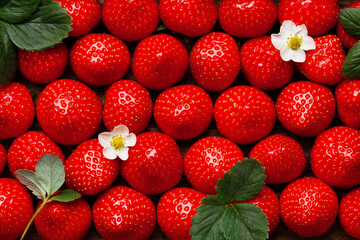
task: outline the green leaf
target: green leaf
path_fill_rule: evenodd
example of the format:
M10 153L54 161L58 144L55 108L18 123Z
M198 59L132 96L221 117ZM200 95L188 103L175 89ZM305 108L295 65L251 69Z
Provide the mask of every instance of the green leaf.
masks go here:
M235 204L229 206L225 211L222 217L221 225L220 226L223 233L225 239L234 240L263 240L268 238L268 223L266 215L262 211L262 209L254 204Z
M344 30L352 36L360 39L360 8L346 8L342 10L340 14L339 21Z
M57 194L51 198L50 199L49 201L69 202L79 198L81 197L81 194L71 189L66 189Z
M42 0L11 0L10 2L0 9L0 20L2 20L9 23L18 23L22 22L27 19L34 13L38 6L41 1Z
M27 170L17 170L15 173L15 174L19 181L32 191L34 195L38 197L40 199L45 199L46 195L46 191L42 188L35 175L35 172Z
M8 4L11 0L0 0L0 8L3 7Z
M260 162L254 159L245 159L238 162L230 169L229 173L225 173L223 179L218 180L218 187L216 188L217 194L225 198L230 202L235 201L240 202L252 199L253 197L261 191L265 183L265 170L262 166Z
M0 78L0 85L5 85L11 81L15 76L17 68L17 57L16 48L12 42L10 40L8 36L2 29L0 24Z
M156 31L168 30L166 29L168 29L164 24L160 24L157 28Z
M342 71L343 75L347 78L354 79L360 79L360 42L357 42L349 51L342 67Z

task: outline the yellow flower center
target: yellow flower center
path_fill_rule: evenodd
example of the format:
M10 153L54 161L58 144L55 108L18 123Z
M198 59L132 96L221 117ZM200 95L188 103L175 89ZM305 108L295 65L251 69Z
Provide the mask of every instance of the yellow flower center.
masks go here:
M288 42L287 42L289 47L294 50L295 50L299 49L302 44L302 37L298 37L297 35L293 36L291 33L289 39L288 37Z
M115 135L117 136L113 136L111 141L110 142L111 146L116 150L118 150L124 147L125 145L125 139L120 135Z

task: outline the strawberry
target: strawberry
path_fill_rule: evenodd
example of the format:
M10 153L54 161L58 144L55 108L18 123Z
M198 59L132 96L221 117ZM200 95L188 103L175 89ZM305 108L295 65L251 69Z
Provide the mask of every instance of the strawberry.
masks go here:
M154 35L142 40L136 47L132 61L132 70L137 81L146 87L155 90L162 90L171 86L180 81L185 74L188 68L189 59L187 51L184 45L179 40L172 36L167 34L157 34L159 35Z
M18 66L21 73L28 79L32 82L39 84L43 84L52 82L59 78L63 73L67 65L68 61L68 47L63 43L61 43L49 48L39 51L28 51L19 49L18 54Z
M254 87L248 86L236 86L226 90L217 98L214 109L214 116L217 128L220 133L234 142L238 144L250 144L263 138L269 134L275 125L276 116L274 103L268 95L262 91Z
M281 59L280 52L272 45L270 36L260 36L262 37L253 38L245 42L240 49L240 57L242 70L251 85L263 90L271 90L281 88L289 83L293 75L294 69L294 65L292 61L285 61Z
M76 37L87 34L89 32L98 25L101 19L101 8L100 4L98 0L55 0L61 4L61 7L67 10L72 19L71 21L72 25L71 24L72 29L69 33L69 36Z
M278 18L281 25L285 20L291 20L297 25L305 24L307 28L309 36L318 36L322 35L327 32L334 27L337 22L339 10L339 4L337 0L313 0L309 1L297 0L280 0L278 6Z
M339 213L339 221L342 227L348 234L357 239L360 239L360 218L358 212L359 214L360 208L360 189L359 187L352 190L344 195L340 202Z
M0 239L9 240L14 240L19 238L26 227L28 223L32 217L34 212L33 204L31 195L27 188L19 182L13 179L7 178L0 178Z
M149 93L148 90L138 83L131 80L120 80L111 85L107 90L105 94L105 101L103 109L103 119L106 128L110 131L115 127L121 124L126 125L129 129L130 132L137 134L144 130L149 123L152 116L153 102Z
M217 8L215 0L189 0L185 1L181 0L159 0L159 12L162 22L166 27L172 31L176 32L189 37L196 37L204 35L208 33L214 27L217 20Z
M333 119L335 114L336 108L335 98L330 89L325 86L309 81L298 81L300 82L295 82L288 85L280 92L276 102L276 110L278 119L283 126L292 133L304 137L313 137L317 135L329 126Z
M233 83L239 72L240 68L239 50L235 41L232 37L225 33L217 32L212 32L202 37L196 42L191 51L190 58L190 68L192 75L197 83L202 87L210 91L221 91L229 87Z
M237 162L242 160L244 156L240 148L228 139L220 137L205 137L195 142L187 151L184 158L184 173L191 185L197 190L206 194L216 194L215 188L219 179L223 177L224 173L229 171L232 166Z
M205 198L206 195L193 189L185 187L179 187L171 190L163 194L159 200L157 207L157 222L161 229L168 238L172 240L190 240L191 238L189 233L192 225L191 219L196 213L196 209L201 203L201 199Z
M356 38L352 36L344 30L340 23L338 22L336 26L336 34L339 38L340 42L342 43L344 47L348 49L352 48L354 44L358 42L360 39ZM357 0L346 6L345 8L360 8L360 0Z
M111 160L104 157L102 151L102 147L97 139L90 139L83 142L79 145L76 148L65 162L65 184L70 188L84 195L95 195L108 188L116 179L120 170L120 164L119 159Z
M0 175L4 172L7 160L7 152L4 146L0 143Z
M312 50L306 51L306 58L305 62L301 63L296 63L296 66L300 72L304 74L308 79L315 82L327 85L333 85L339 83L343 78L341 68L345 60L346 55L338 37L334 35L326 35L320 37L314 38L316 49Z
M159 21L158 4L156 0L105 0L102 9L102 19L106 28L114 35L120 39L127 41L133 41L140 40L148 36L156 30Z
M29 129L32 124L33 124L35 115L35 109L31 94L28 88L22 84L15 82L11 82L6 85L0 85L0 139L7 139L14 138L20 135Z
M304 171L306 166L306 162L305 153L303 147L296 140L289 137L278 134L274 134L262 140L255 145L251 150L249 156L250 158L254 158L260 162L265 169L266 181L267 184L279 184L289 182L294 180L300 176Z
M35 218L35 225L37 232L42 239L47 240L79 240L83 238L89 230L92 222L92 212L90 206L86 200L82 198L69 202L64 202L52 201L46 204ZM38 208L40 207L42 202L38 203Z
M213 104L211 99L207 92L200 87L193 85L179 85L167 89L160 93L155 102L154 107L154 118L159 128L166 134L176 139L190 139L196 137L206 130L212 120L213 108Z
M281 218L289 229L300 237L316 237L328 231L333 224L337 216L338 210L338 199L336 194L332 188L317 178L311 177L304 177L296 180L291 183L281 192L280 199L280 208Z
M130 54L126 45L120 39L108 34L88 34L77 40L72 46L70 50L70 64L74 72L79 78L81 80L91 85L104 86L109 85L122 78L128 70L130 65Z
M139 240L147 240L154 230L156 223L156 217L155 206L149 198L143 194L131 188L123 186L116 186L107 190L98 197L95 202L92 209L93 213L94 224L98 233L106 240L124 239Z
M241 37L247 37L247 38L260 36L268 32L274 25L276 21L277 17L277 9L276 5L273 0L222 0L220 2L218 12L220 25L224 31L234 36Z

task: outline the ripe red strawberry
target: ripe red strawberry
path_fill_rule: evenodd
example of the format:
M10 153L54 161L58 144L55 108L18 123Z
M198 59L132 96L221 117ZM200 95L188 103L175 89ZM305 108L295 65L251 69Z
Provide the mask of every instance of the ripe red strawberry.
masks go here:
M102 19L104 23L106 28L114 35L120 39L127 41L133 41L140 40L148 36L156 30L159 21L158 4L156 0L106 0L103 5L102 10Z
M192 186L199 191L206 194L216 194L215 188L219 179L223 177L224 173L229 171L232 166L237 162L243 160L244 156L240 148L228 139L220 137L205 137L195 142L187 151L184 158L184 171L185 175Z
M245 42L240 49L240 59L243 73L251 85L263 90L271 90L281 88L289 83L293 75L294 69L294 65L292 61L285 61L281 59L280 52L272 45L270 36L260 36L262 37L253 38Z
M132 67L135 79L145 87L155 90L162 90L171 86L180 81L185 74L188 68L189 59L187 51L184 45L179 40L172 36L167 34L157 34L159 35L154 35L142 40L136 47L132 61Z
M213 104L211 99L207 92L200 87L193 85L178 85L164 90L157 98L154 105L154 118L159 128L166 134L176 139L190 139L196 137L206 130L212 120L213 108Z
M329 126L334 117L336 109L336 105L334 96L330 89L322 85L308 81L298 81L300 82L295 82L288 85L282 90L277 99L276 105L277 117L281 124L288 130L294 134L305 137L313 137L317 135Z
M342 43L344 47L348 49L352 48L354 44L358 42L360 39L354 37L347 33L343 28L339 22L338 21L336 28L336 34L339 38L340 42ZM350 4L345 7L346 8L360 8L360 0L357 0Z
M116 186L107 190L97 198L93 206L93 217L95 226L98 233L106 240L122 239L141 240L147 240L154 230L156 222L156 217L155 206L149 198L143 194L138 192L134 189L123 186Z
M303 147L296 140L289 137L278 134L275 134L264 139L259 142L254 146L250 152L249 157L254 158L260 162L265 169L266 181L267 184L279 184L289 182L294 180L300 176L304 171L306 166L306 162L305 153Z
M0 143L0 175L4 172L7 160L7 152L4 146Z
M239 72L240 68L240 63L239 50L235 41L232 37L225 33L217 32L212 32L202 37L196 42L191 51L190 58L190 68L192 75L197 83L202 87L210 91L221 91L229 87L233 83Z
M196 209L201 203L201 199L206 197L206 195L195 190L190 188L184 187L179 187L171 190L163 194L160 199L157 205L157 222L161 229L168 238L172 240L190 240L191 238L189 233L192 225L191 219L196 213Z
M20 135L29 129L32 124L34 120L35 114L35 109L31 94L27 87L19 83L15 82L11 82L6 85L0 85L0 139L7 139L14 138Z
M108 88L105 94L105 99L103 111L103 118L106 129L112 131L114 127L122 124L128 127L130 132L137 134L144 130L147 126L152 116L153 102L149 93L146 88L134 81L130 80L122 80L114 83Z
M172 31L182 34L189 37L196 37L207 34L214 26L217 20L217 8L215 0L189 0L185 1L181 0L159 0L159 11L160 17L163 23L166 27Z
M235 86L223 92L216 101L214 109L214 116L217 128L220 133L234 142L238 144L250 144L263 138L269 134L275 125L276 116L274 103L268 95L262 91L254 87L248 86Z
M70 64L74 72L79 78L81 80L91 85L98 85L102 86L109 85L122 78L128 70L130 65L130 54L126 45L120 39L108 34L88 34L77 40L72 46L70 50Z
M61 5L61 7L66 9L71 17L72 18L71 23L72 30L69 34L69 36L76 37L87 34L91 30L98 25L101 19L101 8L100 4L98 0L57 0Z
M0 178L0 239L13 240L18 239L24 231L34 212L33 204L31 195L27 188L19 182L13 179L7 178Z
M35 225L37 232L42 239L47 240L79 240L83 238L89 230L92 222L92 212L90 206L86 200L82 198L69 202L64 202L52 201L46 204L35 218ZM42 202L38 203L38 208L39 208Z
M346 55L343 49L338 37L334 35L327 35L315 38L314 38L316 49L312 50L306 51L306 58L305 62L301 63L296 63L296 66L299 70L302 73L309 79L315 82L327 85L333 85L339 82L343 79L341 68L345 60Z
M79 145L76 148L65 162L65 184L70 188L84 195L95 195L108 188L116 179L120 170L120 164L119 159L111 160L104 157L102 151L102 147L97 139L90 139L83 142Z
M360 187L356 188L344 195L340 202L339 213L339 220L342 227L348 234L357 239L360 239L360 218L359 214L360 208Z
M260 36L268 32L274 25L276 21L277 17L277 9L276 5L273 0L221 0L219 6L218 12L219 18L219 22L223 30L228 33L234 36L247 38Z
M319 179L312 177L305 177L296 180L291 183L281 192L280 199L280 211L282 220L290 230L301 237L315 237L323 234L328 231L333 224L337 216L338 210L338 199L336 194L332 188Z
M327 32L334 27L336 23L338 18L339 8L339 4L337 0L313 0L309 1L297 0L280 0L278 6L278 18L281 25L284 20L291 20L297 25L305 24L307 28L309 36L317 36L322 35Z

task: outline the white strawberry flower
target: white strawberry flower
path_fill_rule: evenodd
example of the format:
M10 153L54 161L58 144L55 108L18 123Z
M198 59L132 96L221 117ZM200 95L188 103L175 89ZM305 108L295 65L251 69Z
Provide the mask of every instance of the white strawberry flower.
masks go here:
M135 146L136 142L136 135L133 133L129 133L129 129L124 125L118 125L110 132L103 132L98 135L98 139L100 144L103 148L103 154L105 158L111 159L115 159L118 157L123 160L127 160L129 155L128 156L129 147Z
M313 39L308 34L307 27L303 24L298 26L293 22L289 20L285 20L282 24L280 28L280 33L276 34L271 34L271 39L272 43L276 49L280 50L281 58L285 61L304 62L306 58L305 51L315 49L315 43Z

